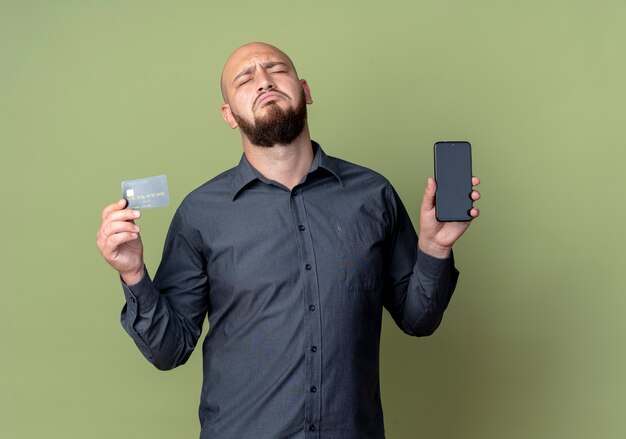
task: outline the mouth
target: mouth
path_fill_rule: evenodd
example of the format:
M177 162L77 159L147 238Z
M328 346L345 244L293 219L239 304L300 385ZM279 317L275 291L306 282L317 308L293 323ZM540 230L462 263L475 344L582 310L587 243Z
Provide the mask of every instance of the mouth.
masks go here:
M254 108L262 107L264 105L282 98L283 98L287 97L281 93L273 91L271 92L266 92L258 96L254 104Z

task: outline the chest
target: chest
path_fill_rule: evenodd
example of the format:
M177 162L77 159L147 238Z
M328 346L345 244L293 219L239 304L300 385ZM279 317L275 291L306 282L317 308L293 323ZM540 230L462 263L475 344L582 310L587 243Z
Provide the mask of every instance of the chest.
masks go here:
M387 234L384 202L373 195L342 191L338 184L335 190L317 191L313 189L290 192L272 188L249 189L233 202L226 204L217 212L212 212L212 220L204 224L199 232L202 238L213 307L229 302L261 297L281 298L281 294L293 294L304 289L312 289L328 294L339 291L374 291L382 286L383 259Z

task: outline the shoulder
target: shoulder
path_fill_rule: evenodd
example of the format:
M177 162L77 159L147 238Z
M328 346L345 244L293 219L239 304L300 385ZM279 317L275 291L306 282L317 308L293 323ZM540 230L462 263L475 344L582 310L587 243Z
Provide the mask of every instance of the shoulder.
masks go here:
M346 160L331 156L327 156L328 162L333 168L341 180L342 184L346 191L372 200L374 199L378 200L388 208L394 207L397 194L394 188L388 179L380 173L372 169Z
M178 210L185 214L192 216L198 212L210 208L216 208L223 203L231 200L232 181L236 171L237 167L233 167L223 172L209 180L193 190L184 198L179 207Z
M391 184L387 178L378 172L372 169L343 159L331 156L326 156L332 165L341 179L343 184L350 186L359 185L363 185L363 188L392 188Z
M380 173L368 167L335 157L327 156L329 164L341 180L341 196L345 206L351 206L362 215L367 216L375 221L385 224L390 231L395 220L400 202L397 193L389 180Z

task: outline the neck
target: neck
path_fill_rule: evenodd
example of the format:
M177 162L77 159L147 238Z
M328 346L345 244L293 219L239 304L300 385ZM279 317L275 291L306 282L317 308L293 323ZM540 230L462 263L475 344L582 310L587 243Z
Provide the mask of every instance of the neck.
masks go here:
M243 145L245 156L249 163L265 177L278 182L291 190L301 181L308 171L313 160L313 150L308 127L306 124L303 131L294 141L287 145L275 145L271 147L262 147L254 145L242 134Z

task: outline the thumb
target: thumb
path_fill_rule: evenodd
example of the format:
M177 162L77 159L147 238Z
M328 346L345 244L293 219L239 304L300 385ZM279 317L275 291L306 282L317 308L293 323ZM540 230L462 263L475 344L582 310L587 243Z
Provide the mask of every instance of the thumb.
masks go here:
M424 212L431 211L435 206L435 202L436 184L433 178L429 177L428 180L426 190L425 188L421 207L421 211Z

